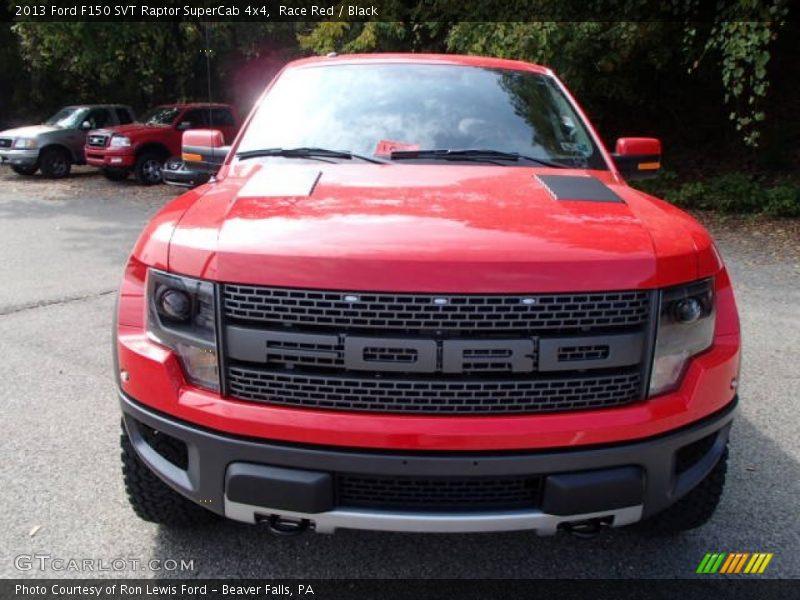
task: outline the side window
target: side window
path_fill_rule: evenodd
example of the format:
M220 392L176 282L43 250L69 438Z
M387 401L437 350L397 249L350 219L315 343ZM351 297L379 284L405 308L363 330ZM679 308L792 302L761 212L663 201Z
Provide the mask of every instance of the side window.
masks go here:
M89 121L92 129L102 128L109 124L110 118L110 113L108 109L104 108L93 108L83 120Z
M207 127L208 119L208 109L193 109L186 112L181 119L181 123L187 121L191 123L191 128L203 128Z
M230 110L225 108L214 108L211 112L211 127L235 127L235 121Z
M133 121L129 111L124 108L118 107L116 109L116 113L119 124L128 124Z

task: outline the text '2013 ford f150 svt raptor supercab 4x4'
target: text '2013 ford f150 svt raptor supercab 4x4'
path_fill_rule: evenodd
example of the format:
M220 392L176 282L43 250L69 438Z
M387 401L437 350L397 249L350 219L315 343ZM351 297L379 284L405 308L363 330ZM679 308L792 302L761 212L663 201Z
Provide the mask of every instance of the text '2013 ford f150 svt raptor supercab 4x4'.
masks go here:
M609 154L576 101L549 68L516 61L464 56L386 54L313 58L290 63L276 76L252 111L215 179L173 200L150 221L131 254L119 292L115 329L115 362L124 426L121 442L125 485L134 511L145 520L171 525L194 524L222 516L288 533L311 527L323 533L342 528L429 532L467 532L530 529L546 535L563 529L586 533L641 522L664 532L697 528L711 517L722 493L741 357L739 322L729 276L709 234L690 215L625 183L660 166L661 142L652 138L621 138ZM200 141L219 151L222 135L192 131L193 151Z

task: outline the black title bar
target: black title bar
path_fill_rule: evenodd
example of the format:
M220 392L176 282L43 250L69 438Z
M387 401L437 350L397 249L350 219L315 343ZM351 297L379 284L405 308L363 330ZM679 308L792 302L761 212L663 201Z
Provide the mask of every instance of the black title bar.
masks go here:
M0 0L0 21L83 22L146 21L158 22L177 21L301 22L336 21L364 22L371 21L517 21L677 21L709 22L723 15L725 20L764 21L773 18L767 7L758 2L743 3L736 0L721 0L717 2L698 2L688 5L670 0L635 1L627 0L563 0L556 2L549 0L249 0L196 0L192 1L170 0L96 0L90 3L71 1Z

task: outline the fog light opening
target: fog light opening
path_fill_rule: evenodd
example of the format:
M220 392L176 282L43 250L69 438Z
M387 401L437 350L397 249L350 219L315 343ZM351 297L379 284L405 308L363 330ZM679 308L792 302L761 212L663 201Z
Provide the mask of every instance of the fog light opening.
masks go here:
M157 453L165 459L177 467L183 470L188 470L188 449L185 442L146 425L138 421L139 426L138 428L141 435L145 442Z

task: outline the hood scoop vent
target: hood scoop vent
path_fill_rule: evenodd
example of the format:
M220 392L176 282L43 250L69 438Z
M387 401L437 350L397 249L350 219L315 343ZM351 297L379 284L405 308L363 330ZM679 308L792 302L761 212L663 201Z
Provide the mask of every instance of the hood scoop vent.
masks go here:
M321 171L313 168L287 165L265 165L242 186L238 198L300 197L307 197L311 195L321 175Z
M604 202L623 203L622 199L601 181L591 176L536 175L535 177L557 201L583 201Z

